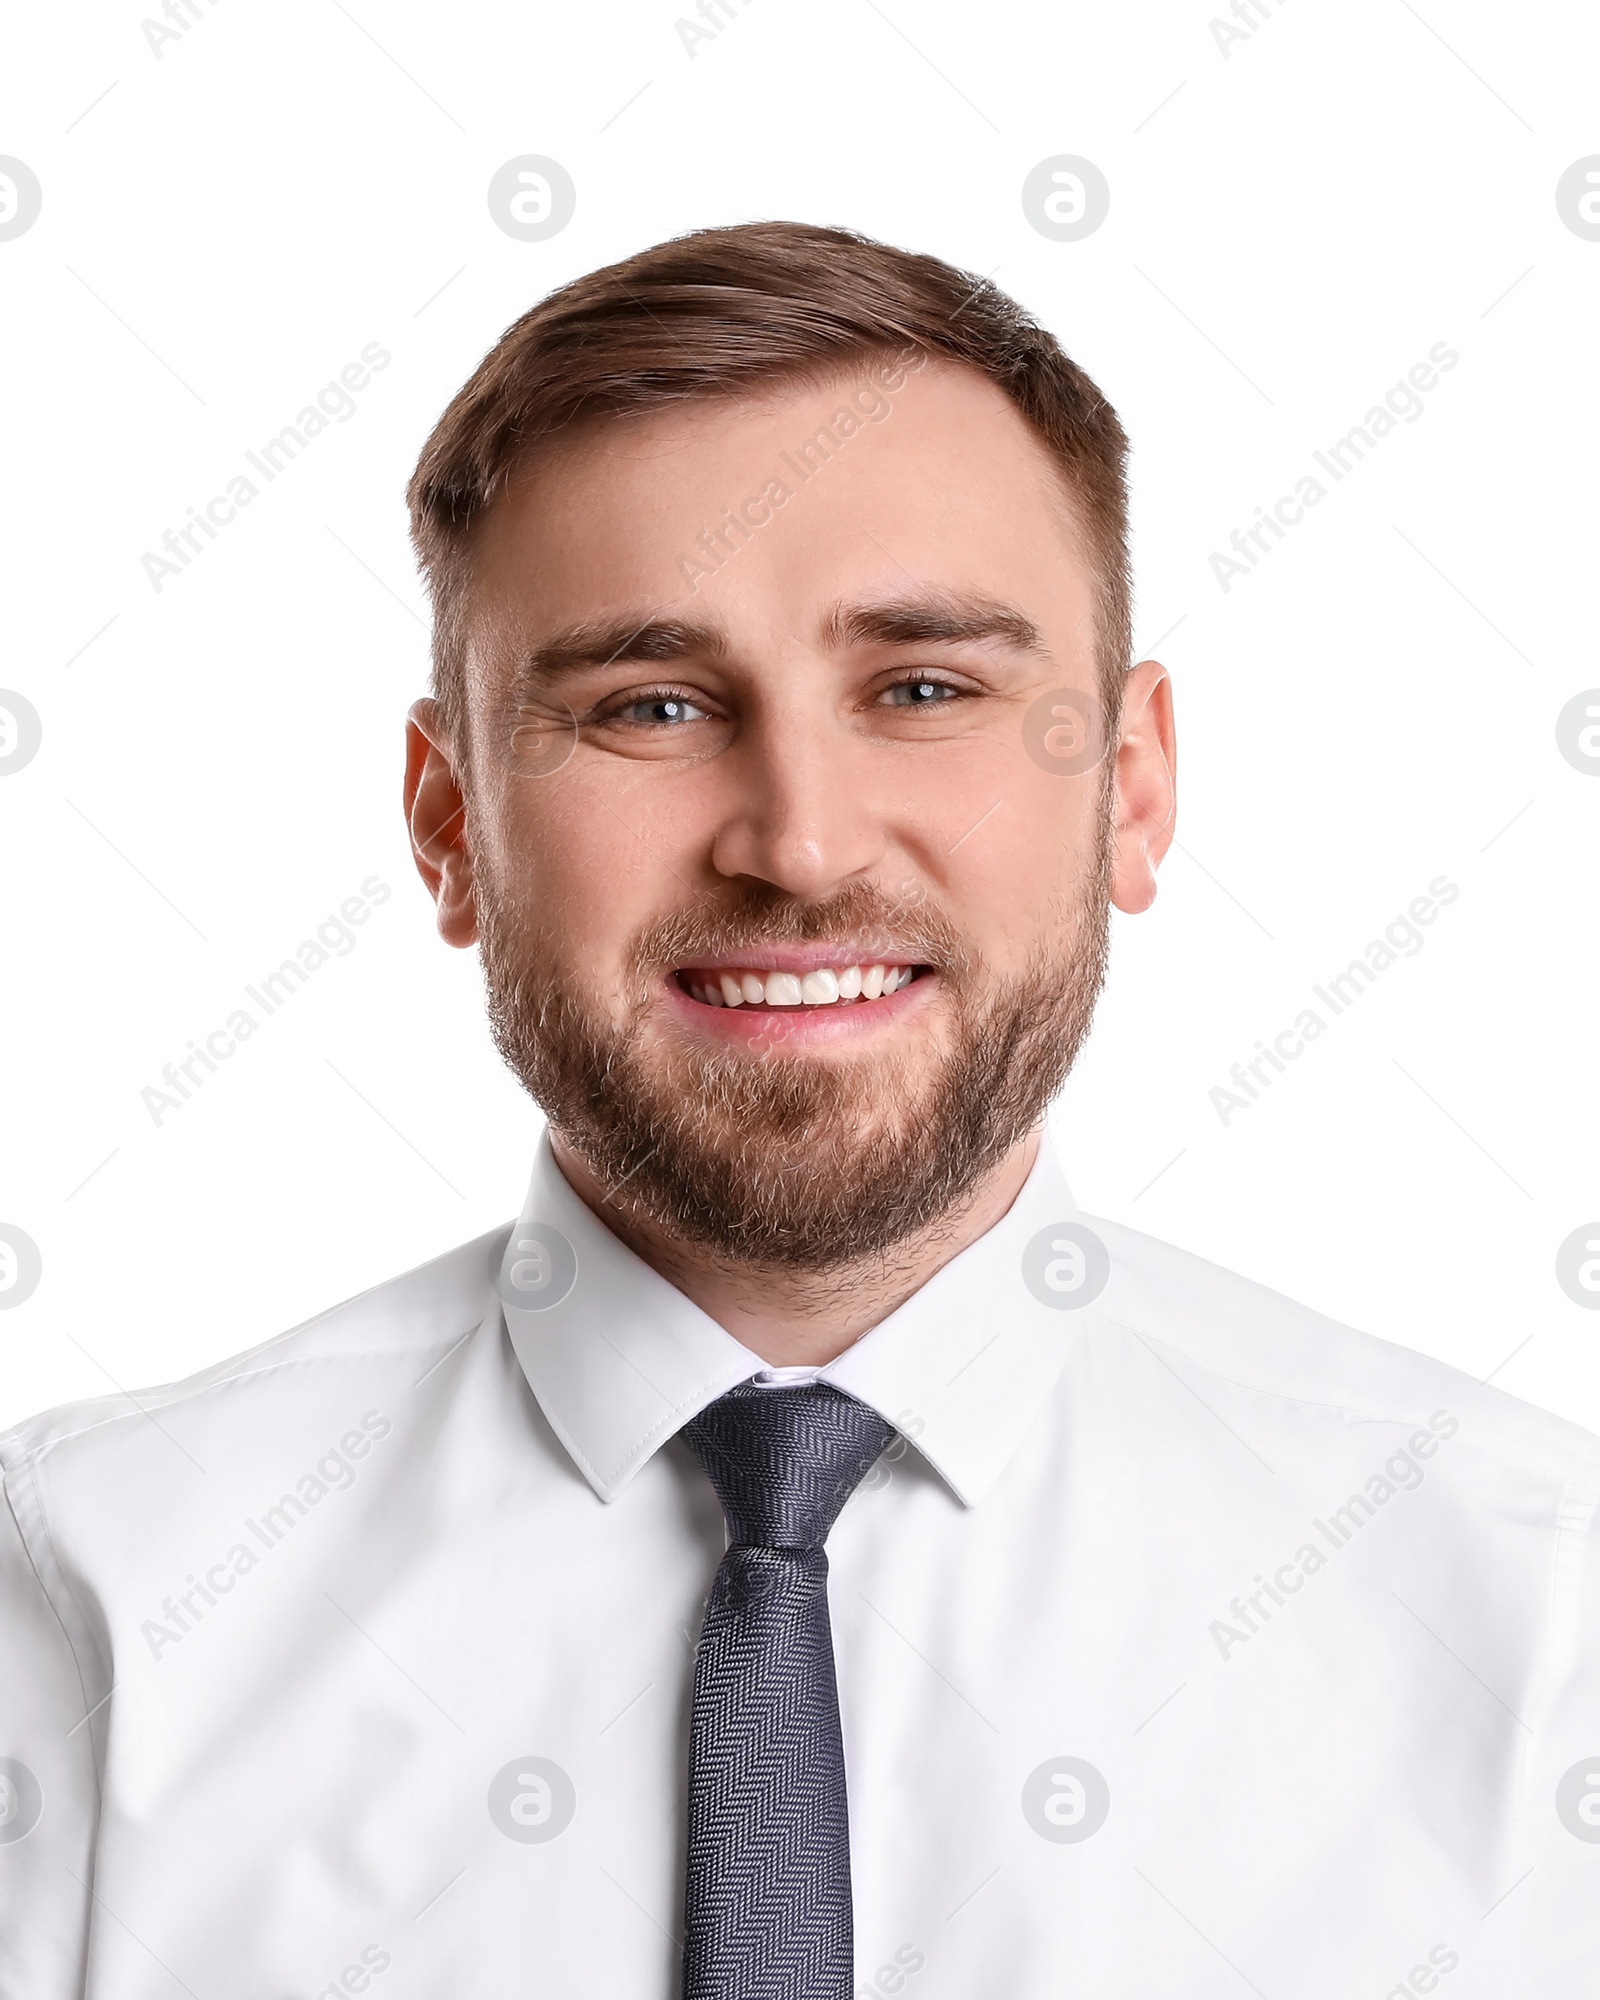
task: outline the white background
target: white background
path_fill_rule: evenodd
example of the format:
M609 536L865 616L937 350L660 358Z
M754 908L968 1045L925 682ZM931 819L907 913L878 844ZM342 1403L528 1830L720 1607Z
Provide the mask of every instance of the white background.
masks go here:
M1116 405L1134 439L1140 641L1174 670L1183 743L1180 837L1153 913L1117 923L1112 984L1056 1125L1080 1201L1600 1429L1600 1321L1556 1285L1557 1245L1600 1214L1594 1041L1599 784L1557 754L1556 714L1600 676L1593 634L1596 297L1600 247L1562 225L1553 194L1563 169L1600 149L1600 16L1576 4L1531 11L1467 0L1290 0L1222 53L1210 4L981 9L913 0L754 0L690 56L671 0L597 8L218 0L154 53L136 3L12 15L0 140L43 184L40 221L0 249L6 351L5 648L0 675L43 715L40 755L0 784L8 951L0 1215L40 1244L43 1282L0 1322L0 1416L192 1372L516 1213L538 1121L488 1043L475 960L440 945L402 836L401 717L426 680L426 624L404 532L403 484L434 417L502 329L553 284L689 227L771 215L849 224L993 276L1053 328ZM394 891L356 937L183 1108L154 1124L139 1094L374 873ZM1460 897L1286 1075L1225 1127L1207 1095L1442 872ZM357 405L157 594L139 562L371 341L393 354ZM1225 594L1209 561L1441 340L1461 361L1325 502ZM484 195L496 167L527 152L559 159L577 183L576 219L547 243L518 243L494 226ZM1018 199L1029 169L1061 152L1094 160L1113 191L1106 224L1081 243L1047 241Z

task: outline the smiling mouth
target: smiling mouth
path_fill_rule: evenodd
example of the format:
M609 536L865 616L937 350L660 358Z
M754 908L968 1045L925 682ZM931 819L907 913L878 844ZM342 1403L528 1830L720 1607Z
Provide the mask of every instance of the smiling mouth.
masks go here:
M674 976L680 989L696 1002L712 1007L765 1009L804 1009L856 1004L886 998L911 983L925 968L916 965L877 962L873 963L815 967L804 972L748 967L687 968L678 970Z

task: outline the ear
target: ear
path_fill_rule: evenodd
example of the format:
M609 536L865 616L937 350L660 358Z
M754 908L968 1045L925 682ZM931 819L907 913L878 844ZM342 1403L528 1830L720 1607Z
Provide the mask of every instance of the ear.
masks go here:
M439 704L429 697L414 702L407 719L404 806L415 864L436 905L438 930L446 942L459 948L471 947L477 940L477 923L464 791L457 772L451 741Z
M1145 660L1132 669L1125 683L1115 770L1115 821L1112 900L1117 909L1134 915L1147 909L1156 897L1156 870L1173 841L1176 750L1170 677L1158 662Z

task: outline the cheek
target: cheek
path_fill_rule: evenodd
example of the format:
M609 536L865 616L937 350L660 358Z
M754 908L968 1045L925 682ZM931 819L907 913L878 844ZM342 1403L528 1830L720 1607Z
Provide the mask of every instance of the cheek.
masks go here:
M1063 898L1062 871L1033 842L997 842L980 866L969 867L954 887L956 921L969 934L989 969L1002 976L1023 969L1054 925Z
M629 940L646 924L689 897L673 874L689 879L679 856L666 847L674 834L645 792L600 784L576 764L543 778L518 780L503 788L488 837L501 896L518 915L528 934L561 968L585 970L599 976L619 962Z
M1020 970L1038 949L1075 924L1095 881L1100 778L1098 773L1076 778L1014 776L1002 804L950 853L945 871L953 914L998 972Z

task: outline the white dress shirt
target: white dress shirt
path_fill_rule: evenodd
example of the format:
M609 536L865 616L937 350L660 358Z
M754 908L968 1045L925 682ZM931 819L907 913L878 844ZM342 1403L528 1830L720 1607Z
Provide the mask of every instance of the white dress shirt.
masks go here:
M850 1798L858 1994L920 2000L1408 2000L1553 2000L1600 1983L1600 1440L1415 1354L1347 1330L1187 1254L1076 1210L1047 1145L1010 1214L821 1373L902 1433L843 1510L826 1551ZM574 1195L542 1145L522 1218L175 1388L72 1405L0 1439L0 1992L9 2000L241 2000L676 1997L691 1652L725 1534L714 1494L676 1432L763 1363L623 1247Z

